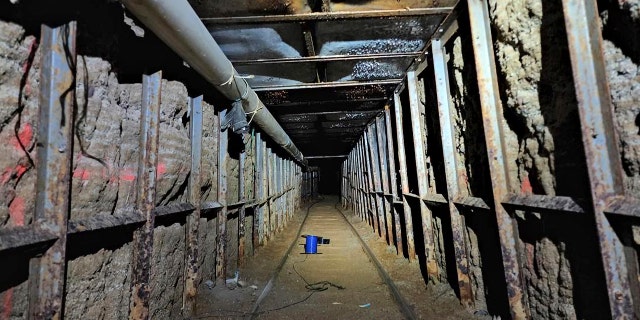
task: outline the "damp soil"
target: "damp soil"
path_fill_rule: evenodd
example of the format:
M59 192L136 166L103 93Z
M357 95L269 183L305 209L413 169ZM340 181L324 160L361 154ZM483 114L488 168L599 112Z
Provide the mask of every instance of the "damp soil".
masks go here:
M313 234L330 239L330 243L318 245L318 255L304 255L305 238L296 236L306 214L306 206L294 216L286 228L260 247L239 271L240 286L218 283L211 287L203 283L198 299L196 319L237 319L250 318L255 304L294 239L296 243L287 258L271 289L253 315L255 319L401 319L405 318L378 272L340 212L336 209L337 197L327 197L312 205L301 235ZM396 250L376 235L368 225L346 210L345 215L377 257L419 319L435 318L440 319L482 319L473 315L474 310L465 310L460 304L449 284L425 284L418 264L396 254ZM310 291L306 285L324 281L315 288L327 288L323 291Z

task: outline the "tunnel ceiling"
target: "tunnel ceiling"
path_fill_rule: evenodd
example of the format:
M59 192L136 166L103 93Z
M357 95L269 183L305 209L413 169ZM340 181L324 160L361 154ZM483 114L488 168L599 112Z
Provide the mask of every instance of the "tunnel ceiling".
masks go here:
M223 0L198 1L192 0L192 4L214 38L239 72L258 93L262 100L305 156L334 156L347 154L365 127L384 107L410 67L421 57L429 41L457 1L379 0L362 1L250 0L231 1Z

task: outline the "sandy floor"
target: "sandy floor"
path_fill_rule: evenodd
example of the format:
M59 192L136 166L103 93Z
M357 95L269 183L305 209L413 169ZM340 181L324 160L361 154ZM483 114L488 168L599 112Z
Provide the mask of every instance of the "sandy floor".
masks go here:
M318 235L330 239L330 244L318 246L318 255L303 255L305 238L300 237L267 295L261 303L255 319L404 319L389 291L340 212L335 209L337 198L327 198L312 207L302 233ZM235 319L250 318L253 307L296 235L305 213L303 210L292 220L284 231L273 238L263 247L239 270L244 286L231 289L221 283L211 289L203 287L198 298L198 319ZM417 262L411 262L395 254L396 250L374 234L371 228L347 211L347 217L381 262L403 295L420 319L477 319L461 306L448 284L425 286ZM328 281L315 287L328 288L323 291L309 291L306 285L324 281Z

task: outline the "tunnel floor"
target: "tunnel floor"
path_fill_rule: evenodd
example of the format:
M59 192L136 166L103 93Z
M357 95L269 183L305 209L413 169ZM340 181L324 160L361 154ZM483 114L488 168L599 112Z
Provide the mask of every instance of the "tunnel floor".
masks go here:
M318 245L318 254L304 254L305 238L296 236L306 212L306 206L296 214L284 230L262 247L239 270L240 287L219 283L212 288L201 288L198 300L198 319L248 319L252 317L258 319L401 319L406 318L359 241L348 225L351 224L373 252L409 304L417 318L460 319L479 319L461 306L452 289L445 283L426 286L418 264L396 254L396 250L375 234L372 229L349 211L345 211L346 220L337 208L339 200L335 197L325 197L312 206L302 229L301 235L312 234L331 240L329 244ZM269 290L253 314L256 303L295 238L296 242Z

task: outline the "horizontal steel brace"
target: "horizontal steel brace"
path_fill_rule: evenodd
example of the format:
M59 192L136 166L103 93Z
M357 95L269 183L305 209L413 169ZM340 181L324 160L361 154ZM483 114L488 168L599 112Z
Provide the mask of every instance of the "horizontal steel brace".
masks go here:
M442 8L403 9L401 10L381 10L369 11L347 12L323 12L287 15L273 15L257 16L206 18L201 19L205 25L234 24L255 24L281 22L296 22L319 21L332 21L362 19L389 18L402 17L411 17L431 15L445 15L450 13L454 7L444 7Z
M231 61L235 65L247 65L270 64L285 64L308 63L338 62L360 60L387 60L391 59L414 58L420 56L423 52L404 52L402 53L387 53L373 54L351 55L334 55L322 56L300 57L279 58L251 60L237 60Z
M22 248L28 246L42 244L55 241L59 238L54 234L40 227L40 223L35 223L30 225L0 229L0 252L7 250Z
M399 85L402 81L402 79L391 79L387 80L371 81L363 82L353 81L335 82L307 83L296 85L265 86L254 86L254 91L258 92L278 90L286 90L309 89L318 89L327 88L348 87L367 86L376 85Z

